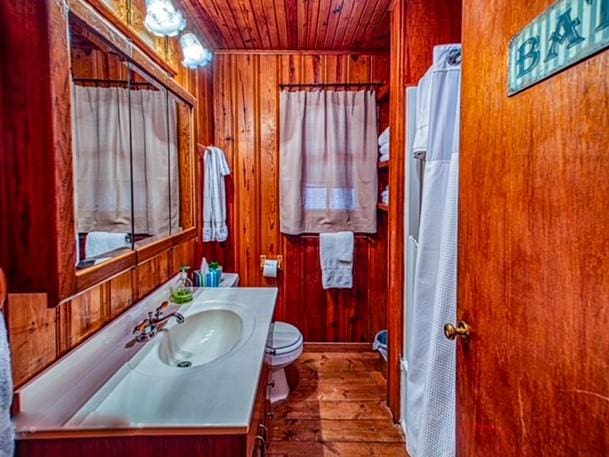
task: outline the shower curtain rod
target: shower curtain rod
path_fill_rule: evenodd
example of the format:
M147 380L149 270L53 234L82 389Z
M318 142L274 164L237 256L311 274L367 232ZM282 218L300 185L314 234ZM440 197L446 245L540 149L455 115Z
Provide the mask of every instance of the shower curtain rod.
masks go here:
M380 87L385 85L385 83L379 82L369 82L365 83L318 83L300 84L296 83L292 84L279 84L280 88L311 87Z
M155 87L154 85L148 82L136 82L124 80L108 79L81 78L74 78L72 81L75 83L86 83L97 84L120 85L124 85L125 87L130 86L144 86Z

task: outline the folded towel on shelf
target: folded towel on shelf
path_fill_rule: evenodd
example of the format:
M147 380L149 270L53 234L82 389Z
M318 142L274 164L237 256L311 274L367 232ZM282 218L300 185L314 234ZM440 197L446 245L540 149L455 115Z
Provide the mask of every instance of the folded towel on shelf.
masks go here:
M231 171L228 164L223 150L219 148L210 146L205 149L204 156L204 179L203 202L203 242L218 241L225 241L228 237L228 227L226 221L226 197L224 177L230 175Z
M322 284L324 289L337 288L353 288L353 262L354 236L353 232L338 232L336 233L320 233L320 260L322 272Z
M378 144L379 146L383 146L384 144L388 144L390 140L390 129L388 126L381 134L378 139Z
M383 161L384 161L388 160L390 155L389 144L385 144L379 148L380 159L378 160Z
M125 233L117 233L97 231L93 231L88 233L86 237L85 250L86 258L93 258L117 249L129 247L129 235Z
M388 204L389 202L389 186L387 185L385 189L381 194L381 202L385 204Z

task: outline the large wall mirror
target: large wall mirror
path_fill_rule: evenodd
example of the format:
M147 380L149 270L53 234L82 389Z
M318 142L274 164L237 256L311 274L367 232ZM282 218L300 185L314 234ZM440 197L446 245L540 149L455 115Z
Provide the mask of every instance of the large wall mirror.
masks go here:
M193 225L183 217L182 194L189 178L182 178L192 142L190 131L191 106L132 63L125 54L109 45L106 41L76 19L70 18L71 69L73 102L72 116L74 164L75 210L77 241L77 270L101 264L126 252L144 247L148 244L178 233Z

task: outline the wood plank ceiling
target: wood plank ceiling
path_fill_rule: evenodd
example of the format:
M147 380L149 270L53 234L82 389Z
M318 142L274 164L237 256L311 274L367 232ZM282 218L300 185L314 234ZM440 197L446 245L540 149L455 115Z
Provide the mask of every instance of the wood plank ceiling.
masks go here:
M205 43L215 50L240 50L245 49L268 50L383 51L389 50L389 7L392 0L181 0L175 3L180 4L196 22L195 28L199 30Z

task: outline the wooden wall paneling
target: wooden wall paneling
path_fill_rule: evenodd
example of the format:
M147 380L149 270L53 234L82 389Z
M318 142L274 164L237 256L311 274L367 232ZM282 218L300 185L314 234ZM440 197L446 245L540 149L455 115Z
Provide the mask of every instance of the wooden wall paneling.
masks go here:
M136 298L140 299L149 294L159 284L160 284L163 277L168 277L168 272L169 266L167 254L156 257L138 266L136 270L136 286L137 284ZM164 261L160 259L164 257ZM162 271L164 267L166 271Z
M56 342L58 336L56 323L59 311L55 308L49 308L46 294L9 294L6 305L6 313L12 364L13 382L17 386L37 373L55 360L58 355Z
M406 4L405 0L394 0L391 12L391 60L390 91L390 124L391 134L390 138L391 164L389 172L389 183L390 191L388 229L389 235L388 258L388 381L388 404L396 421L400 420L400 388L401 358L403 351L403 335L404 315L403 308L404 286L404 258L405 252L403 244L404 230L404 186L405 107L404 93L405 81L404 66L405 62L406 30L405 26Z
M277 94L280 61L274 56L260 56L258 60L259 74L258 115L257 132L258 140L257 147L260 152L259 166L260 180L260 221L258 225L260 240L260 254L272 258L282 253L281 236L279 230L279 195L277 191L279 184L279 157L277 147L279 139L279 131L277 127L277 120L279 116L279 101ZM261 285L277 286L278 280L261 277Z
M405 30L406 38L403 56L405 60L404 65L404 78L406 84L416 84L429 68L433 61L433 46L440 44L461 43L462 0L407 0L405 10Z
M275 319L282 320L291 323L301 330L306 340L309 336L305 320L306 312L301 305L304 296L304 303L309 303L305 295L307 291L311 290L311 287L307 287L307 282L301 280L306 273L303 260L304 249L300 248L301 240L297 237L284 237L283 252L285 259L284 270L281 272L282 282L279 288L279 295L282 297L277 306L275 312Z
M130 307L134 302L134 290L135 286L134 281L134 270L130 270L114 278L109 281L109 296L110 316L111 320Z
M301 329L308 341L371 341L375 332L385 327L385 300L373 308L369 306L369 288L365 285L373 274L377 278L386 273L386 231L381 228L374 240L385 240L371 246L371 238L358 237L356 251L356 274L358 285L353 291L325 291L321 288L318 237L284 237L279 231L278 203L279 161L279 83L351 82L388 81L388 57L373 55L303 54L250 54L219 54L214 65L216 140L225 150L233 166L233 174L226 183L235 186L229 194L229 241L225 243L203 243L203 253L208 257L223 257L228 262L234 262L235 269L241 276L241 286L276 285L281 289L275 318L293 323ZM262 278L258 262L259 254L284 254L284 267L277 280ZM385 280L375 292L385 296Z
M290 320L295 309L297 309L302 327L300 327L306 341L327 341L329 336L336 340L340 335L338 326L340 322L338 318L339 296L336 290L326 292L320 287L321 269L319 258L318 237L299 237L297 248L301 255L302 267L299 277L286 278L284 288L289 288L296 282L302 282L302 297L296 297L292 294L287 312L282 319Z
M215 144L224 150L228 162L231 169L231 175L225 179L227 202L227 224L229 228L228 240L221 243L211 242L203 243L203 253L209 261L214 260L219 261L226 271L236 271L236 256L235 241L236 237L235 214L235 201L234 197L235 187L235 175L234 142L235 138L233 129L234 123L234 115L232 93L231 89L232 73L231 56L226 56L215 60L213 64L213 101L214 131L213 136Z
M195 264L194 254L194 250L195 240L190 240L180 244L175 247L172 252L172 263L170 271L170 276L177 274L182 266L191 266L191 269L199 269L199 266Z
M71 348L75 346L99 329L109 320L111 315L109 294L111 285L107 282L81 294L67 302L59 306L59 355L63 354Z
M214 106L213 69L215 62L205 67L198 69L194 73L196 76L197 100L196 117L197 117L196 126L196 143L203 146L212 145L214 142Z
M192 108L180 101L177 105L178 139L179 175L180 209L180 225L184 230L195 226L196 220L196 208L195 163L194 153L195 147L194 143L195 139L194 112ZM174 101L170 97L170 103Z
M258 253L259 249L259 197L260 192L258 174L260 169L259 160L260 156L256 147L256 124L257 120L256 103L258 95L255 78L259 69L258 60L255 56L236 56L237 61L235 78L233 82L233 92L237 108L236 113L236 132L235 144L238 154L235 158L234 175L234 181L236 185L235 199L237 204L235 242L238 247L239 255L237 259L238 270L242 276L243 283L254 286L258 285L260 278Z
M374 237L367 243L369 266L369 270L367 278L367 293L368 291L367 303L370 310L368 316L365 320L368 327L366 335L373 338L378 331L388 328L388 314L389 292L387 287L388 281L388 217L377 217L378 232L387 235Z

